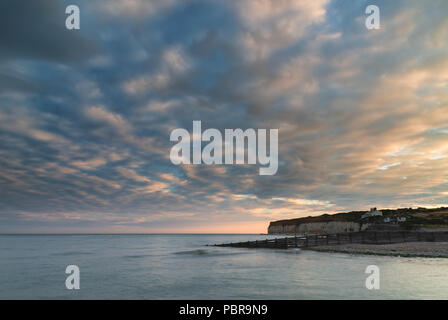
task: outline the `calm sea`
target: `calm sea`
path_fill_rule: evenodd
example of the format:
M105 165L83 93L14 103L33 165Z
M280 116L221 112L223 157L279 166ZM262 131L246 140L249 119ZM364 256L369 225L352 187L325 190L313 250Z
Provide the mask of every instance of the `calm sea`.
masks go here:
M260 235L0 235L0 299L382 299L448 299L448 259L405 258L323 253L295 249L285 250L205 247L209 244L267 238ZM77 265L80 269L80 290L69 290L65 288L66 265ZM368 265L377 265L380 269L380 290L368 290L365 286L366 277L365 270Z

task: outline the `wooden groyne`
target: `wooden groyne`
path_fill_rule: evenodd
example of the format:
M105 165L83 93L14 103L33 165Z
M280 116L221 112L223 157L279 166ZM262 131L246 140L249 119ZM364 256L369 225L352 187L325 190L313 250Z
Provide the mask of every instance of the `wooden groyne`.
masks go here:
M431 232L411 231L363 231L359 232L353 232L330 234L307 235L290 237L278 238L252 241L231 243L217 244L212 246L226 247L259 248L286 249L291 248L303 248L327 245L346 244L350 243L369 244L387 244L409 242L443 242L448 241L448 231Z

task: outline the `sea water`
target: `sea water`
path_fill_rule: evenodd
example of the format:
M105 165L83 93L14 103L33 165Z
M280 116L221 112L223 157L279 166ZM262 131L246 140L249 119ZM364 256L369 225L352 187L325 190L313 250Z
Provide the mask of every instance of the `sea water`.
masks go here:
M0 299L448 299L448 259L438 258L413 258L314 252L296 249L281 250L271 249L252 249L205 246L209 244L265 239L269 236L257 235L125 235L0 235ZM65 281L68 276L65 272L67 265L77 265L80 271L80 290L70 290L66 288ZM366 288L366 267L374 264L380 269L380 290L370 290Z

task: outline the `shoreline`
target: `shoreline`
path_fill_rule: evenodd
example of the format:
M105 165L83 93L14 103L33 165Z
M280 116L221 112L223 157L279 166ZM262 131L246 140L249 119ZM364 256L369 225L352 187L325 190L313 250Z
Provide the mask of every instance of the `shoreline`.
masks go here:
M317 246L315 247L304 248L304 250L308 250L322 252L344 253L351 254L374 255L385 256L408 257L440 258L448 258L448 242L408 242L404 243L384 244L381 245L369 244L350 244L328 245Z

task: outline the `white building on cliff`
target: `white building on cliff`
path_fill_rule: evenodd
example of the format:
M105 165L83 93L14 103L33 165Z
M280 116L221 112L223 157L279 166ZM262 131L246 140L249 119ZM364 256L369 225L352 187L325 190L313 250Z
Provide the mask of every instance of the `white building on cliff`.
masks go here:
M383 211L377 210L376 206L375 208L370 208L370 211L362 215L361 218L362 219L369 218L367 217L381 216L383 215L382 212Z

